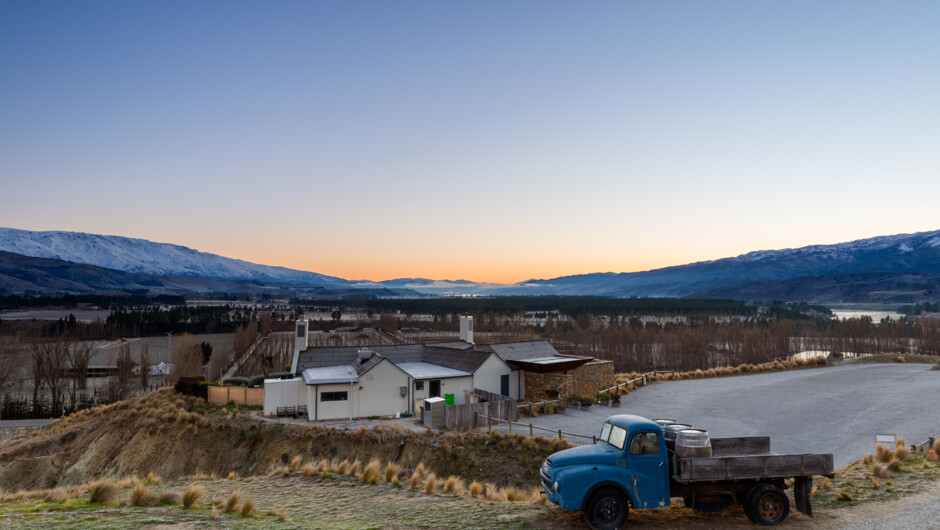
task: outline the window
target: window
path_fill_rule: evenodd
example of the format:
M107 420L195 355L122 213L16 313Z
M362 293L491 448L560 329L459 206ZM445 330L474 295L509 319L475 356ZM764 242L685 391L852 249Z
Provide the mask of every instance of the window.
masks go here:
M610 432L608 440L610 444L618 449L623 449L625 440L626 438L627 432L624 428L617 426L612 426Z
M599 440L607 442L610 432L612 425L609 423L605 423L602 428L602 431L599 437Z
M659 438L657 433L636 433L631 440L629 454L634 455L655 455L659 454Z
M320 400L321 402L336 401L346 401L348 394L345 390L341 392L322 392Z
M415 390L424 390L424 382L422 381L416 381L415 384Z
M304 338L306 335L306 329L305 325L302 324L297 326L297 337L300 338Z

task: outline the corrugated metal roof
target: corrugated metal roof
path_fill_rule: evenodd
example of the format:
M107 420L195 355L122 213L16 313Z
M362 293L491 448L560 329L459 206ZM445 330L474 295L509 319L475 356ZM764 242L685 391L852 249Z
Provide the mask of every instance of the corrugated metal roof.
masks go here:
M435 379L470 376L471 374L465 371L445 367L425 362L406 362L402 363L396 363L396 365L416 380Z
M363 347L355 346L343 346L341 347L312 347L300 352L298 363L298 369L302 371L309 368L344 365L353 365L358 363L358 351ZM416 362L421 361L424 349L424 345L416 344L417 345L369 346L372 351L390 360L394 363L411 361Z
M303 371L302 375L306 384L353 383L358 381L358 375L356 371L352 366L346 365L313 368L309 368Z
M435 345L427 345L421 360L427 362L458 370L474 373L493 353L487 352L475 351L471 349L457 350L453 349L439 348Z

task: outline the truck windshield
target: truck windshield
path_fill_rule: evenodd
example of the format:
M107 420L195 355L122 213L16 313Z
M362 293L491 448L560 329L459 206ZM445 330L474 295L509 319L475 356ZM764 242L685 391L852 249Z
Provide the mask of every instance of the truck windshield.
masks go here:
M627 431L621 427L617 426L612 426L608 440L610 444L618 449L623 449L627 433Z
M599 439L602 441L607 442L611 429L612 425L609 423L605 423L602 428L601 435L600 433Z

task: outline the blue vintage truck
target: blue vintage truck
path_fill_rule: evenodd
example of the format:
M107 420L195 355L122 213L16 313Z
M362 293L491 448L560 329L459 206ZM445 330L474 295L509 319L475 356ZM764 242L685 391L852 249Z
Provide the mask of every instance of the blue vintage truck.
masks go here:
M785 521L790 511L786 479L792 478L797 511L812 515L810 496L813 475L833 476L833 458L831 454L780 455L770 452L770 437L710 438L710 456L681 456L667 446L663 425L635 415L616 415L606 419L596 444L582 446L555 453L548 457L540 471L542 486L549 501L565 510L583 510L588 524L594 529L611 530L623 527L627 522L629 510L670 506L672 498L682 498L686 506L702 511L720 511L735 503L741 505L750 520L763 525L775 525Z

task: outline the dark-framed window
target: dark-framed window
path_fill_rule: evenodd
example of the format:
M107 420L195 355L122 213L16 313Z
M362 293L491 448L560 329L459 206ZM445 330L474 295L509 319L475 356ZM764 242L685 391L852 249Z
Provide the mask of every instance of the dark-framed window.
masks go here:
M415 390L423 390L424 388L424 382L422 381L416 381L415 384Z
M348 398L348 391L342 391L340 392L321 392L320 402L337 401L346 401Z

